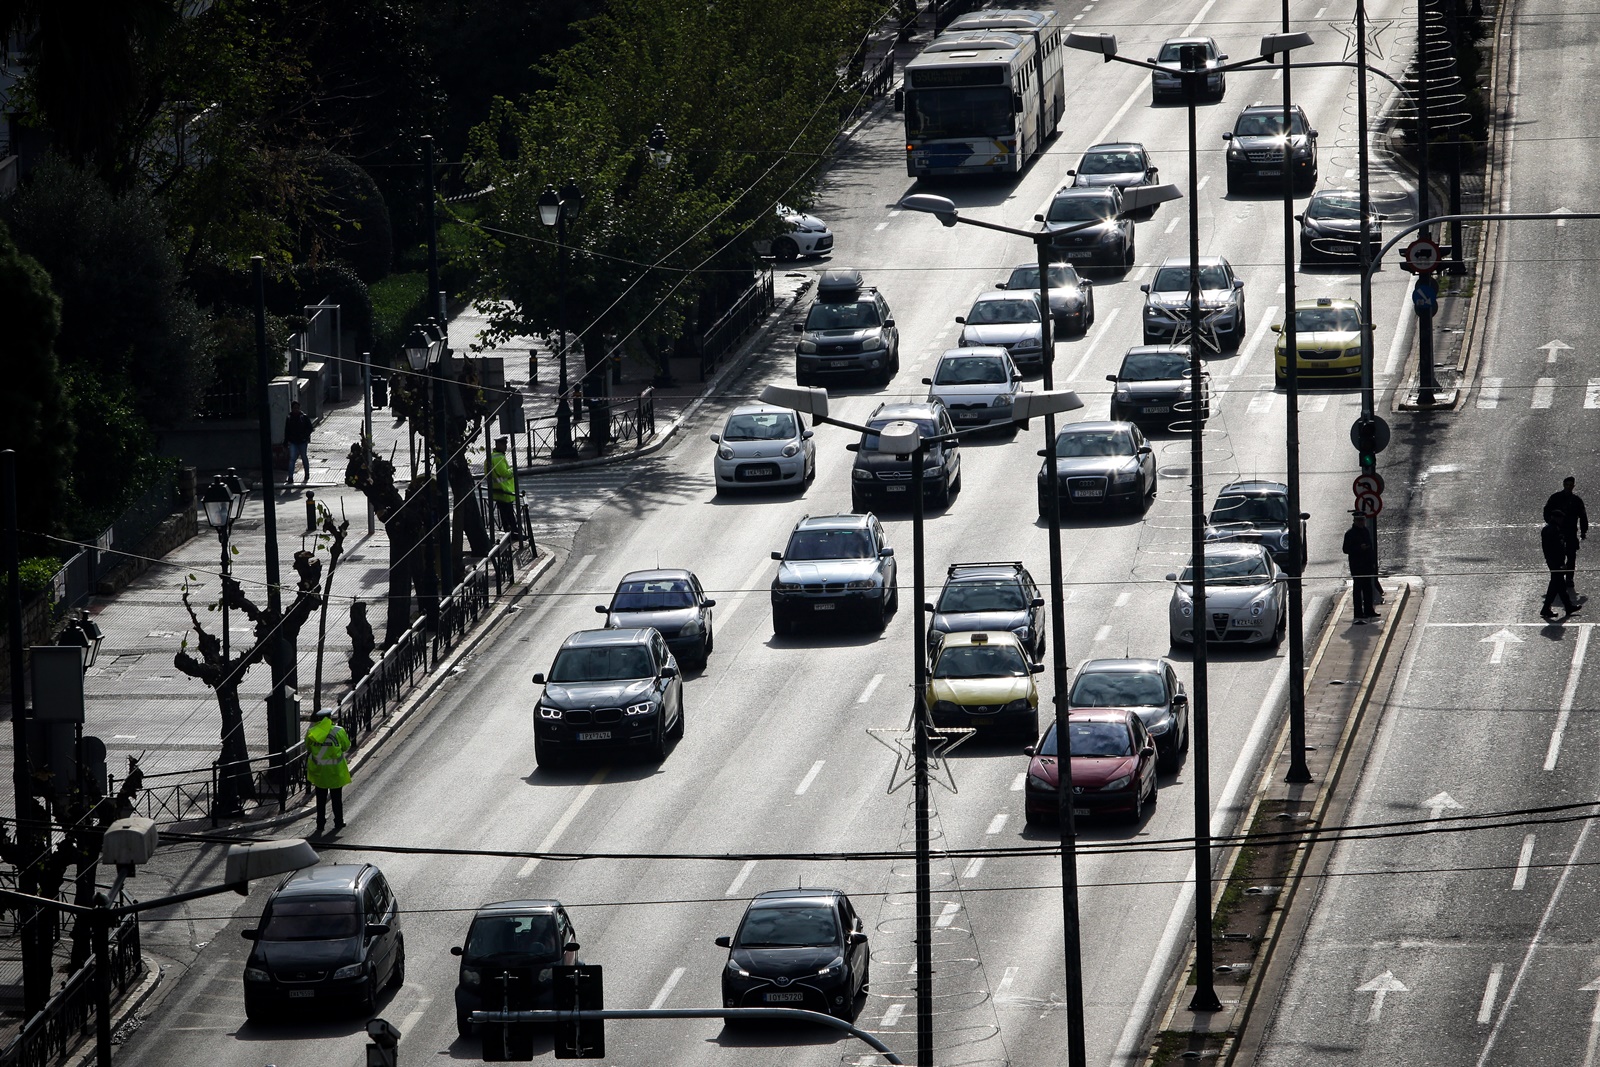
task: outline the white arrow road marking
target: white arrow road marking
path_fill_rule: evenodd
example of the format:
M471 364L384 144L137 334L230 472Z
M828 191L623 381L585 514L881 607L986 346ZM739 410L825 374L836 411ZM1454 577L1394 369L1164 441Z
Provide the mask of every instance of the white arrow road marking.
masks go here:
M1556 363L1558 353L1562 351L1570 351L1572 347L1557 339L1554 339L1538 348L1547 353L1547 363Z
M1498 665L1503 662L1505 650L1507 643L1522 643L1522 639L1509 629L1503 628L1495 633L1481 639L1479 643L1492 643L1494 647L1489 660L1490 665Z
M1586 387L1584 405L1586 409L1600 408L1600 378L1589 378Z
M1580 627L1573 651L1573 658L1563 692L1556 724L1553 730L1544 765L1546 771L1554 770L1558 760L1565 730L1569 721L1576 694L1577 687L1592 626Z
M731 897L736 895L755 868L757 860L749 860L743 866L725 893L725 896Z
M1441 792L1422 802L1421 806L1430 810L1430 819L1440 819L1444 810L1464 810L1462 805L1457 802L1446 792Z
M562 834L569 827L588 800L597 791L607 774L607 768L601 768L581 790L535 851L543 853L552 850ZM518 873L518 878L526 878L535 870L540 862L538 857L528 859Z
M1496 996L1503 974L1503 964L1495 962L1490 969L1477 1017L1477 1023L1482 1024L1491 1023Z
M1533 852L1536 840L1536 834L1527 834L1523 841L1511 889L1519 891L1525 889Z
M662 1008L673 990L686 972L686 967L681 966L674 969L650 1005L650 1010L656 1010Z
M1368 992L1374 995L1367 1019L1368 1024L1379 1022L1384 1001L1389 993L1409 991L1407 987L1392 975L1391 971L1385 970L1382 974L1358 988L1356 992Z
M1492 409L1497 407L1500 401L1503 378L1484 378L1476 402L1476 406L1481 409Z
M1552 407L1555 388L1555 379L1547 377L1537 379L1533 390L1530 407L1534 409L1548 409Z
M1595 1067L1597 1049L1600 1045L1600 996L1597 996L1595 1006L1591 1013L1590 1024L1583 1067ZM1580 987L1580 992L1588 992L1600 994L1600 977Z

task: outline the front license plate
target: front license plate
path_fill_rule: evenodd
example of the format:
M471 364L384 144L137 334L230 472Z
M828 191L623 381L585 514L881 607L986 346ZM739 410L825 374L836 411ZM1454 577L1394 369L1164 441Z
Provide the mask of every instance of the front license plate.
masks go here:
M748 466L744 468L745 474L749 477L771 477L776 475L777 471L776 467L768 465L761 466Z
M1088 817L1090 814L1090 810L1086 808L1080 808L1074 807L1073 812L1075 817Z
M974 726L989 726L994 724L994 719L986 717L982 717L980 718L971 718L970 723Z
M584 741L609 740L612 736L612 731L591 731L577 733L577 740Z
M1074 251L1070 250L1065 253L1068 258L1091 258L1092 252L1088 250L1084 250Z
M832 611L836 609L836 604L829 602L825 603L818 603L813 605L813 609L816 611Z
M1100 490L1079 490L1072 493L1073 498L1098 499L1104 497L1104 491Z
M885 487L885 492L905 492L908 488L904 485L890 485Z
M1280 168L1271 168L1269 169L1262 169L1258 171L1258 174L1263 177L1279 177L1283 174Z
M827 365L831 368L846 368L851 365L851 361L847 360L829 360Z
M288 991L287 996L292 999L305 998L311 998L315 996L315 991L310 989L296 989Z
M1148 414L1167 413L1170 409L1165 406L1145 406L1140 409L1142 414Z
M764 999L768 1002L800 1002L804 1000L804 994L801 992L774 992L765 994Z

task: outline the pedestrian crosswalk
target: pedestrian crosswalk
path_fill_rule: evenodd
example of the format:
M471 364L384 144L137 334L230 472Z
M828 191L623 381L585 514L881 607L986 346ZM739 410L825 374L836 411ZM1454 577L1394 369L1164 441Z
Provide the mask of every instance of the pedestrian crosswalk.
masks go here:
M1526 406L1530 410L1546 410L1580 404L1583 409L1600 409L1600 377L1590 377L1581 385L1559 381L1553 377L1540 377L1532 383L1508 384L1503 377L1484 377L1479 384L1475 405L1479 409Z

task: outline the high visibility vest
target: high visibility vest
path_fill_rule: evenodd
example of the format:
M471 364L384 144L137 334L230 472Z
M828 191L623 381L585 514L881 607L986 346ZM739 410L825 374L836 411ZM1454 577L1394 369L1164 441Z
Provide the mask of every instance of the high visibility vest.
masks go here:
M306 737L307 755L306 771L309 783L316 788L341 788L351 782L346 756L351 744L348 735L343 728L333 723L331 718L325 716L308 730Z
M487 466L487 473L489 478L492 498L499 502L510 502L515 500L516 490L516 482L510 465L505 455L498 451L493 451L490 456Z

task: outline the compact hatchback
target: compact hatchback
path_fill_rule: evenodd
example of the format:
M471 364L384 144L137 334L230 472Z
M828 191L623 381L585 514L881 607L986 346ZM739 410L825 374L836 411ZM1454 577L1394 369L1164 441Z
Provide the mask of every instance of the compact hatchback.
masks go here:
M1211 510L1204 533L1207 541L1242 541L1260 544L1267 549L1281 570L1289 571L1292 558L1290 533L1290 515L1287 484L1274 481L1247 479L1223 485ZM1296 520L1299 527L1299 571L1303 572L1307 559L1306 523L1310 515L1301 511Z
M1301 225L1299 244L1302 264L1345 260L1352 263L1357 259L1361 244L1361 217L1359 192L1352 190L1326 189L1314 193L1303 212L1295 216ZM1367 248L1370 256L1375 258L1383 243L1383 223L1388 217L1371 210L1369 205Z
M713 610L717 601L706 596L697 575L687 569L657 569L631 572L623 576L609 604L596 606L596 611L606 615L606 629L653 628L664 637L673 655L692 667L704 668L714 648Z
M1050 235L1055 254L1079 267L1102 267L1126 271L1132 268L1136 260L1134 220L1125 214L1121 191L1114 184L1091 188L1065 187L1056 192L1043 219L1044 231Z
M1188 430L1194 413L1198 411L1202 426L1211 417L1212 409L1210 373L1202 369L1196 389L1189 352L1186 346L1148 345L1129 349L1118 372L1106 377L1114 385L1110 413L1111 420L1153 424L1176 430Z
M548 674L534 674L532 681L544 687L535 709L535 757L540 767L549 768L581 754L626 751L640 752L657 761L665 759L669 740L683 735L682 682L676 661L661 634L653 628L580 630L563 641Z
M779 203L774 207L783 232L769 241L759 240L754 244L757 255L769 255L781 262L790 262L800 258L813 258L831 253L835 239L825 222L815 216Z
M751 901L734 935L716 937L715 944L730 951L722 973L722 998L726 1008L787 1007L822 1012L846 1019L854 1018L858 999L867 991L870 975L870 948L865 926L846 894L836 889L803 887L762 892ZM735 1023L735 1016L726 1016L726 1022Z
M881 631L898 605L897 572L893 549L886 544L881 524L870 514L805 517L794 527L785 551L771 554L781 564L771 586L773 628L778 635L794 633L802 624L850 616L861 619Z
M1128 822L1140 822L1146 804L1154 805L1158 797L1157 750L1137 714L1128 708L1085 709L1069 712L1068 723L1073 813L1075 818L1120 812ZM1052 722L1038 744L1025 750L1030 759L1025 785L1025 819L1032 826L1055 819L1059 811L1059 749L1056 725Z
M303 1016L320 1014L326 1001L343 1002L363 1015L370 1015L383 988L404 985L405 947L397 902L382 872L372 864L324 864L296 872L276 888L266 902L259 925L240 932L252 944L244 969L245 1011L250 1022L262 1021L278 1008L293 1007Z
M1280 644L1286 632L1287 600L1282 576L1266 547L1256 543L1208 542L1203 549L1206 586L1205 619L1196 619L1194 600L1194 565L1192 559L1182 572L1166 575L1175 584L1169 607L1170 634L1173 645L1193 644L1198 636L1209 643Z
M1290 123L1286 135L1283 108L1279 105L1258 105L1243 108L1237 119L1233 131L1222 135L1226 142L1227 191L1230 196L1250 186L1265 184L1280 188L1286 167L1292 172L1296 192L1309 193L1315 186L1318 174L1317 149L1317 131L1311 127L1299 105L1290 105Z
M558 964L574 965L579 947L573 927L563 906L555 900L512 900L485 905L478 910L470 924L463 944L451 947L451 954L460 957L455 1002L458 1034L466 1038L475 1028L470 1019L472 1011L506 1009L506 985L498 980L509 977L520 978L527 1002L509 1004L510 1010L553 1010L555 1006L551 969Z
M789 409L757 404L738 407L730 414L721 432L708 435L717 447L714 462L715 489L718 494L745 489L799 487L809 483L816 473L813 433L798 414Z
M794 331L802 336L796 348L796 380L798 385L820 385L825 378L867 376L878 384L887 384L899 369L897 328L888 303L877 289L866 285L859 270L827 270L819 281L817 295L803 322L794 323Z

